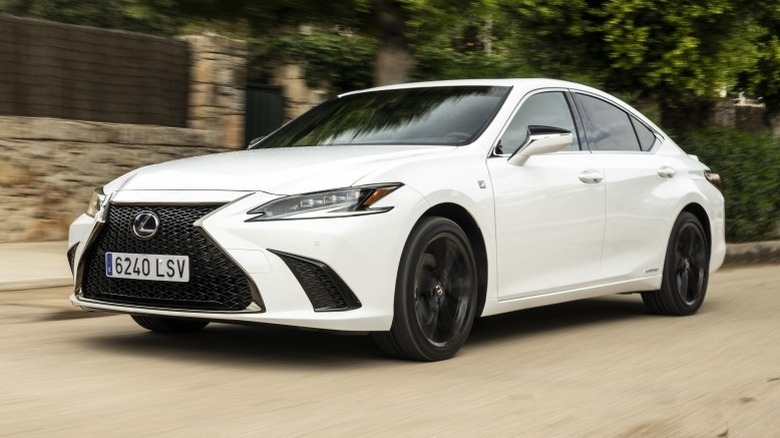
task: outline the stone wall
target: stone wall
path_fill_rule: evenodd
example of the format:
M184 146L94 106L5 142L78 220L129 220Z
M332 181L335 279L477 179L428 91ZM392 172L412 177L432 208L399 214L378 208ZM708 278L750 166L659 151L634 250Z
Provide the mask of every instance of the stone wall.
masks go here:
M780 115L775 115L770 117L768 123L769 121L770 128L775 136L776 136L780 137ZM780 228L778 231L778 235L780 235Z
M307 84L303 67L300 63L290 61L281 65L276 70L271 81L272 85L282 86L282 93L285 100L285 111L284 120L288 121L299 116L313 107L327 99L329 86L324 84L318 88L312 88Z
M243 77L245 46L241 43L215 35L181 37L190 44L191 77L188 128L180 128L31 117L0 117L0 210L4 214L0 226L0 242L65 240L67 236L68 225L85 210L92 191L120 175L140 166L168 160L243 147L244 81Z
M245 79L245 70L247 51L246 43L210 33L198 35L189 35L178 38L190 44L190 60L191 64L190 77L189 114L187 127L218 132L221 144L229 148L244 148Z
M3 212L3 220L0 224L0 242L61 240L67 238L67 226L79 215L84 212L92 191L118 176L139 166L183 157L224 150L217 146L217 135L213 132L193 129L78 121L44 118L0 117L0 207Z
M750 102L743 102L728 100L724 100L717 103L713 111L712 123L719 126L734 127L744 131L756 133L765 132L768 128L764 121L764 105ZM775 135L780 135L780 131L774 129Z

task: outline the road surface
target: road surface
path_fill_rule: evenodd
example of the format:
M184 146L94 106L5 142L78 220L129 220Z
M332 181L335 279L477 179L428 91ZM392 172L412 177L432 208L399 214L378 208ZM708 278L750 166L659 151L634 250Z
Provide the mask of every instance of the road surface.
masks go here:
M362 436L683 437L780 437L780 264L723 269L713 276L705 305L696 316L681 318L646 315L639 296L617 296L524 311L478 321L466 346L454 359L439 363L411 363L384 358L367 337L273 328L213 324L200 334L182 337L160 336L143 331L126 316L84 313L69 307L66 288L0 293L0 436Z

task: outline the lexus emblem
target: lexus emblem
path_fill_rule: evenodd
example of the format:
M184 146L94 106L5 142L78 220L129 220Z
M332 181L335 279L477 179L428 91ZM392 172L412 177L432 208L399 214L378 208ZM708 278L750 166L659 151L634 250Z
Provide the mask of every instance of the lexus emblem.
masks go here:
M135 217L133 224L133 234L140 239L144 239L144 240L152 238L157 232L160 226L160 219L154 212L148 211L143 211Z

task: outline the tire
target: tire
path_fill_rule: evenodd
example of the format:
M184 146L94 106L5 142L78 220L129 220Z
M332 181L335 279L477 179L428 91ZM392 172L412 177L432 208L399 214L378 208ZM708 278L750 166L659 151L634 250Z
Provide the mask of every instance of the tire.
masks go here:
M696 313L703 303L708 285L710 252L707 238L701 223L696 216L687 212L682 212L673 226L667 249L663 272L662 285L660 291L642 292L642 298L646 307L650 312L663 315L684 316Z
M174 334L193 333L201 330L210 323L206 320L190 319L167 317L131 315L132 319L139 325L144 328L153 332L160 333Z
M403 251L397 275L394 305L394 317L390 331L371 334L375 341L386 354L397 357L421 361L436 361L448 359L455 355L465 342L473 324L477 305L477 273L475 257L468 238L459 226L451 220L439 217L429 217L421 220L411 232Z

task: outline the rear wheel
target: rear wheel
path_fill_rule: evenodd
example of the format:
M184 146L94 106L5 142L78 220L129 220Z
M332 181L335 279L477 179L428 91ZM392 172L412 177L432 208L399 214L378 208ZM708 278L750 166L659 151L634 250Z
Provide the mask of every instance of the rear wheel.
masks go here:
M654 313L681 316L693 314L700 308L704 300L708 284L709 268L709 247L704 230L699 220L691 213L683 212L678 218L672 230L667 250L663 274L662 286L659 291L642 293L642 298L648 310Z
M405 246L397 275L393 323L389 332L372 334L375 341L386 353L394 356L423 361L434 361L447 359L455 355L465 342L472 326L476 311L477 291L476 263L468 238L459 226L451 220L438 217L424 218L413 230Z
M142 327L148 330L159 333L169 333L173 334L190 333L200 331L209 324L209 321L205 320L165 317L138 315L131 315L133 320Z

